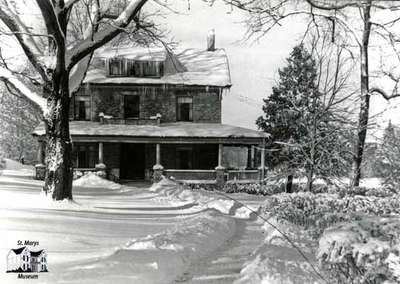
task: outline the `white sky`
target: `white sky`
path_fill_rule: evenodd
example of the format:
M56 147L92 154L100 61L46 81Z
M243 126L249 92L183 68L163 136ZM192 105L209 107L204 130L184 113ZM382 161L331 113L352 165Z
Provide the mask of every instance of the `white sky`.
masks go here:
M166 16L164 21L175 40L179 41L182 46L204 48L206 47L206 38L208 30L214 28L216 32L216 47L225 48L229 59L233 86L230 92L223 99L223 123L232 124L256 129L255 122L256 118L262 114L262 99L271 93L271 89L277 77L277 70L284 66L284 61L288 56L292 48L299 43L305 29L305 24L299 19L287 21L284 25L275 28L258 42L236 43L244 37L246 30L245 25L240 22L244 19L240 11L235 10L231 11L230 7L217 3L212 8L202 1L179 0L181 1L167 1L175 4L181 15L173 14ZM384 128L390 118L392 122L400 124L400 99L393 100L389 103L380 97L372 97L371 102L371 117L375 117L379 113L377 124ZM190 10L187 9L190 2Z

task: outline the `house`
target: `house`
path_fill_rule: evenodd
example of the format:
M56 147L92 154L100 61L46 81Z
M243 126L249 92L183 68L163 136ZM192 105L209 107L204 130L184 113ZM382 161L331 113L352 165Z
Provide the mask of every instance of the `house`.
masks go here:
M26 246L15 249L11 249L7 255L7 272L47 272L47 254L45 250L34 251L30 251Z
M228 59L224 50L215 48L215 35L211 32L207 39L207 49L140 49L129 47L105 48L96 52L80 91L73 98L70 114L70 131L73 144L76 177L88 171L103 171L108 178L116 180L143 180L158 179L162 175L170 176L180 179L204 179L221 181L235 178L257 179L260 175L254 160L263 160L253 146L263 146L268 135L266 133L221 123L223 93L227 93L231 86L231 82ZM246 147L248 159L245 171L227 171L222 163L223 147ZM33 131L42 146L39 155L40 165L44 162L45 131L42 124ZM37 178L43 178L42 166L37 167Z

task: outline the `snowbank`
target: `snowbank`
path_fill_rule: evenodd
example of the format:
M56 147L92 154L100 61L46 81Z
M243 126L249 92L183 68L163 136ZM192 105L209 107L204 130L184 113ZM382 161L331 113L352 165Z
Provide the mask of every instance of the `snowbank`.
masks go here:
M215 250L234 235L236 229L235 220L214 210L207 210L177 223L176 227L157 234L150 235L146 237L133 239L124 245L118 248L111 254L100 259L77 265L66 270L61 275L57 275L57 279L68 279L68 283L161 283L171 283L185 273L191 264L208 255Z
M34 167L29 165L24 165L16 161L9 159L4 159L5 163L5 166L3 170L1 170L2 175L14 176L29 177L33 177L34 175Z
M104 179L93 173L90 172L85 175L73 181L73 186L75 187L96 188L104 188L108 189L117 190L121 189L121 185L108 180Z
M312 265L317 266L313 252L311 243L299 227L290 225L286 223L279 222L274 218L270 218L263 226L265 237L264 243L253 253L253 258L246 262L241 271L239 278L233 283L237 284L252 283L256 284L263 283L267 284L296 283L320 283L318 276L313 270ZM294 244L290 243L283 235L284 233ZM304 256L298 251L301 250Z
M243 205L223 195L216 191L208 191L201 189L188 189L183 185L167 179L164 179L158 183L153 185L149 190L159 194L168 199L171 204L172 204L193 203L202 208L214 209L224 214L246 219L255 217L257 215L252 211L257 211L258 209L243 206Z

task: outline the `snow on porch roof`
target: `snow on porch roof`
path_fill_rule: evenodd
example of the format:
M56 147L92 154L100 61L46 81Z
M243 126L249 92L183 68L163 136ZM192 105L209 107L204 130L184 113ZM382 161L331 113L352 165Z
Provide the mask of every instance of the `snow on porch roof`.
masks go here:
M214 51L210 51L198 49L176 49L169 53L164 49L148 49L126 48L119 49L104 49L95 53L94 60L98 59L103 60L115 57L139 60L168 61L169 58L174 61L173 65L177 66L178 62L182 67L180 72L165 73L161 78L116 77L107 77L104 66L92 66L88 72L83 83L98 84L161 84L184 85L214 86L221 87L231 87L231 81L228 59L224 49L217 49Z
M157 138L246 138L257 139L268 138L269 134L262 132L240 127L223 124L211 123L187 123L183 122L173 123L162 123L159 125L140 125L118 124L102 124L98 122L88 121L70 121L70 130L71 136L112 136ZM37 136L41 136L45 134L44 124L42 123L34 130L33 135Z

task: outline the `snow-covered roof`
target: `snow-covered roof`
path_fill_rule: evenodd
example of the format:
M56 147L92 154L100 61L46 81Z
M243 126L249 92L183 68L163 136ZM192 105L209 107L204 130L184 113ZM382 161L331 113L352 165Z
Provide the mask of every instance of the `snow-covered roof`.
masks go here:
M140 49L129 47L123 48L103 49L96 52L94 56L93 62L104 60L116 57L137 60L165 61L164 75L160 78L126 77L107 77L106 70L103 64L93 64L87 73L84 83L97 84L150 84L195 85L206 86L231 87L231 80L228 60L224 49L216 49L212 51L197 49L177 49L170 51L163 49ZM170 72L174 67L176 72Z
M41 255L44 251L45 250L40 250L38 251L34 252L36 251L31 251L31 256L37 257Z
M17 249L12 249L13 252L17 255L21 254L25 249L27 247L24 246L22 247L21 247Z
M98 122L88 121L70 121L70 130L71 136L111 136L160 138L244 138L266 138L270 137L267 133L245 128L223 124L211 123L192 123L188 122L162 123L159 125L140 125L118 124L102 124ZM45 130L42 122L34 131L33 135L41 136L45 134Z

